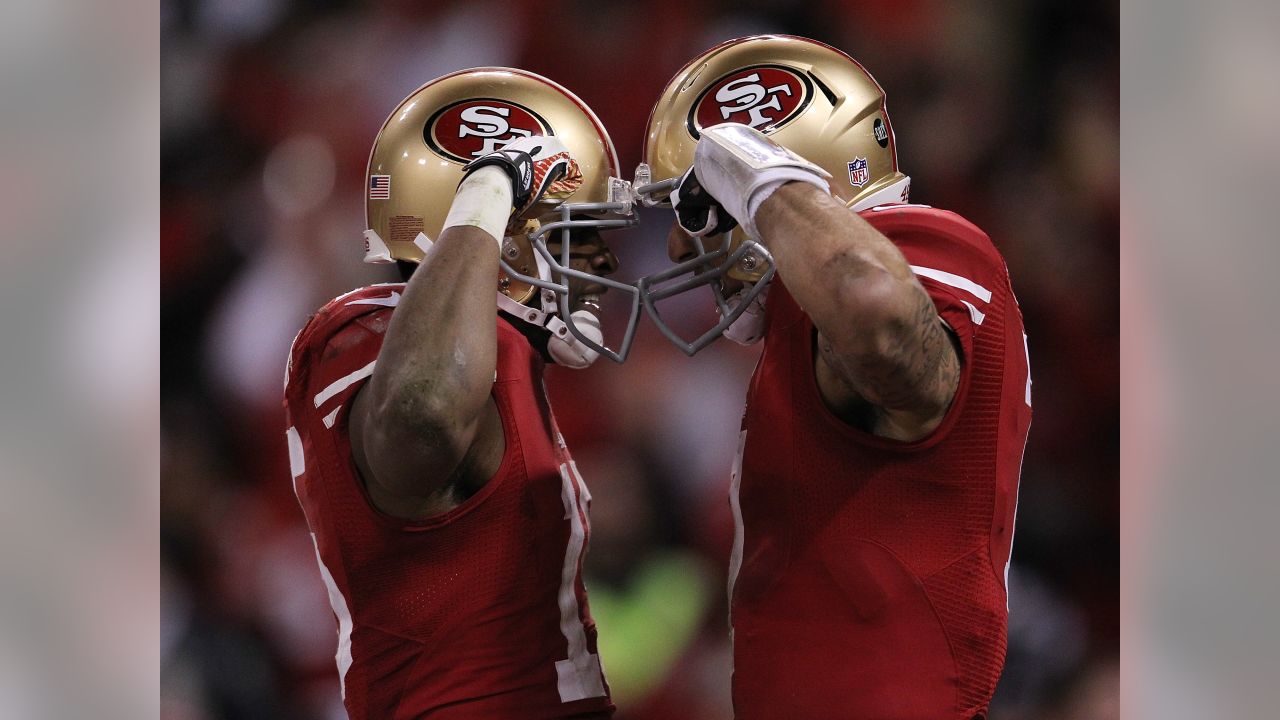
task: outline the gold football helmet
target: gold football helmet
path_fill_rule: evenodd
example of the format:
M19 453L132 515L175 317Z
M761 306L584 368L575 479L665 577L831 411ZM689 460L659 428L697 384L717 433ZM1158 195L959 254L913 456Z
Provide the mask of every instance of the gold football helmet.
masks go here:
M671 190L692 163L701 128L727 122L747 124L832 174L831 191L855 211L887 202L906 202L910 180L898 170L894 133L885 106L885 93L872 76L849 55L815 40L785 35L761 35L730 40L700 54L680 69L665 87L648 120L641 165L637 169L634 183L639 200L648 207L668 203ZM720 293L720 279L725 276L758 285L773 274L771 258L764 248L748 238L740 226L718 238L694 239L700 255L651 278L643 291L646 308L667 337L691 354L715 339L738 317L728 312L749 303L755 296L740 298L736 306ZM654 302L705 285L712 285L722 322L690 345L676 338L657 313ZM658 288L658 284L695 271L695 278Z
M501 306L521 319L552 328L546 321L557 313L562 320L551 332L570 333L593 349L620 361L628 351L638 317L638 292L635 286L570 269L570 230L585 227L604 229L634 225L630 184L620 179L617 156L611 139L595 114L574 94L553 81L533 73L512 68L486 67L460 71L432 80L410 94L389 115L378 134L369 157L365 181L367 224L364 261L369 263L420 262L440 232L467 163L516 139L536 135L553 135L560 139L580 166L583 185L560 204L545 203L544 212L515 235L504 238L497 289ZM598 344L599 334L586 338L574 323L569 307L568 277L580 277L630 295L632 314L621 348L616 352ZM546 237L559 230L559 252L554 253L546 246Z

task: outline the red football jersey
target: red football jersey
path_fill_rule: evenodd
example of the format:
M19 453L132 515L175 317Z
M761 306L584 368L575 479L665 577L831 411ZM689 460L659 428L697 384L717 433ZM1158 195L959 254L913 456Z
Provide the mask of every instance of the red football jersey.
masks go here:
M968 720L984 716L1004 662L1007 624L1006 585L1021 462L1030 420L1030 384L1022 322L1003 260L984 233L955 214L920 206L882 206L860 214L900 248L963 348L962 374L956 396L942 424L925 439L909 443L873 436L841 422L822 403L814 376L814 325L777 278L767 300L765 345L748 393L739 464L732 473L731 500L737 526L730 581L734 655L733 699L738 720L805 718L876 720Z
M448 513L417 521L393 518L373 508L355 468L348 435L348 415L354 395L371 374L403 284L366 287L333 300L309 321L293 344L286 380L287 435L294 485L316 546L321 571L338 624L338 666L349 717L382 720L426 717L448 719L607 717L614 711L597 653L596 629L590 616L581 571L589 533L589 494L559 434L543 389L543 359L517 330L498 318L498 363L492 394L500 412L507 448L498 471L479 492Z

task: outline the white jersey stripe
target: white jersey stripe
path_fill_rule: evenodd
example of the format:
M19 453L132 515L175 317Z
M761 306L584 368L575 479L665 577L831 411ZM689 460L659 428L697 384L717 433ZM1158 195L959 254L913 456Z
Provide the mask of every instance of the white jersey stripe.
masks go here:
M881 205L870 208L873 212L881 212L906 208L932 208L932 205L913 203L894 203L892 204Z
M324 426L328 429L332 429L335 423L337 415L343 406L340 404L329 413L322 418Z
M1024 354L1027 364L1027 378L1025 388L1025 403L1029 408L1032 404L1031 388L1032 382L1030 372L1029 353L1028 338L1025 332L1023 333L1024 345Z
M345 701L345 677L352 663L351 640L353 620L345 599L321 556L315 533L309 533L316 553L316 558L327 593L330 606L338 622L338 648L335 658L339 673L341 696ZM295 495L297 496L297 480L305 471L305 456L302 441L295 427L289 427L286 433L288 443L290 467Z
M740 493L741 473L747 430L741 430L740 435L738 449L731 469L730 502L734 525L734 539L732 548L727 591L731 609L732 606L734 587L742 563L744 543L744 527L740 501Z
M294 338L291 342L289 351L286 360L286 365L283 386L284 391L287 392L292 369L293 352L298 340L302 333L303 329L299 329Z
M294 481L305 472L305 460L303 452L303 446L298 432L294 426L287 429L286 434L289 453L290 470Z
M966 278L940 270L921 266L911 265L912 271L916 274L967 292L984 302L989 303L993 294L982 286Z
M590 506L592 497L588 488L574 460L570 460L568 464L571 475L576 479L582 510L582 514L587 534L591 533ZM564 439L557 430L559 441L563 447Z
M345 677L352 663L352 636L353 621L347 604L332 575L321 557L315 533L310 533L324 584L327 590L330 605L338 621L338 649L335 657L339 673L341 697L345 701Z
M981 325L985 319L985 314L980 311L972 304L964 300L960 301L964 304L969 311L971 318L975 325Z
M343 304L347 306L356 305L371 305L391 307L396 307L402 295L396 291L392 291L389 296L358 299L349 301Z
M371 375L376 364L376 359L363 367L335 381L315 396L314 405L318 408L326 401L349 387L353 384Z
M568 658L556 662L559 695L562 703L588 698L604 696L603 673L598 654L589 652L576 595L576 586L580 562L585 542L585 525L580 507L578 485L567 464L561 463L560 468L562 483L562 500L565 507L566 517L570 522L570 537L567 545L558 597L560 612L560 627L568 645Z
M387 283L376 283L366 286L354 289L341 294L332 299L329 304L335 303L357 293L373 288L388 287L403 284L401 283L389 282Z
M287 430L286 434L287 440L290 468L295 496L297 495L297 480L305 471L305 460L302 441L296 428L291 426Z
M1004 567L1004 586L1006 593L1006 609L1007 613L1011 611L1011 604L1009 582L1013 545L1016 535L1017 512L1020 500L1020 486L1027 444L1029 437L1029 424L1028 432L1024 440L1024 444L1019 464L1018 481L1015 487L1015 505L1012 524L1010 530L1010 543L1009 554Z
M1015 488L1015 503L1013 523L1010 530L1010 543L1009 556L1006 560L1004 571L1004 585L1006 592L1006 607L1007 613L1011 608L1011 601L1009 595L1009 578L1011 563L1013 544L1016 537L1016 526L1018 505L1020 500L1020 488L1023 466L1029 434L1029 424L1024 439L1024 444L1019 463L1018 482ZM1023 332L1024 350L1027 367L1027 377L1025 395L1025 401L1029 408L1031 404L1031 379L1030 374L1029 351L1027 345L1027 334Z

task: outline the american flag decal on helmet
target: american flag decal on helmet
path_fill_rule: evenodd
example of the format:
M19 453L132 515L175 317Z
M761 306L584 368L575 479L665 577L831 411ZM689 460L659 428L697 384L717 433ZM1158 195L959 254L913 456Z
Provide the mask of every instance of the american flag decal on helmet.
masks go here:
M391 180L391 175L371 175L369 179L368 198L371 200L389 200Z

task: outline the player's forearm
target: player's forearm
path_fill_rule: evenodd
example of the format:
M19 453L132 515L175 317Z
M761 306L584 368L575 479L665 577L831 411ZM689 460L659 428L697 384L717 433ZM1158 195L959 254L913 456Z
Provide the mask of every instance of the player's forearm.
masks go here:
M496 367L496 283L499 269L498 250L512 209L513 189L508 175L499 167L485 166L468 173L459 186L437 242L412 277L390 325L373 379L375 407L395 424L396 430L431 446L463 448L469 444L480 412L488 398Z
M405 427L426 426L445 432L462 433L474 423L489 395L496 366L495 290L498 271L498 251L492 237L473 226L457 226L446 229L407 286L388 329L371 385L376 408Z
M789 291L823 334L841 351L865 355L887 341L900 342L910 339L898 336L922 293L902 253L884 236L829 195L809 185L795 182L783 186L763 204L756 216L757 226Z
M765 202L756 218L757 225L777 263L778 271L799 305L807 312L822 336L820 350L827 363L864 399L883 409L907 412L917 429L931 430L951 402L959 377L958 359L931 299L916 279L906 259L893 243L831 196L802 184L790 183Z

